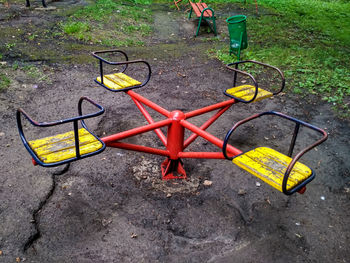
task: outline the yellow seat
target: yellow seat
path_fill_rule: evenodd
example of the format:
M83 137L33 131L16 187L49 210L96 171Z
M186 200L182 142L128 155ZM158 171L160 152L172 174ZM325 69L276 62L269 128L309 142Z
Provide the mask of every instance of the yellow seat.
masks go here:
M30 146L35 153L42 162L47 164L54 163L77 157L76 156L76 151L75 144L74 131L70 131L65 133L40 139L34 140L28 142ZM83 155L94 152L102 148L103 144L99 141L89 132L84 128L78 129L79 139L79 149L80 155Z
M284 175L289 164L293 159L270 148L264 147L259 147L236 157L231 161L235 164L247 171L256 176L268 184L282 192L282 184ZM299 162L296 162L289 176L286 189L290 190L304 181L312 175L312 171L310 168Z
M115 74L104 75L103 82L104 85L113 90L119 90L136 86L141 85L142 83L130 77L123 73L113 73ZM101 83L101 77L98 77L96 78L97 82Z
M251 85L242 85L240 86L234 87L226 90L226 93L231 95L233 97L243 101L248 101L252 99L255 93L256 89L256 87ZM258 88L258 93L256 97L253 102L257 102L262 100L273 96L273 93L270 92L260 88Z

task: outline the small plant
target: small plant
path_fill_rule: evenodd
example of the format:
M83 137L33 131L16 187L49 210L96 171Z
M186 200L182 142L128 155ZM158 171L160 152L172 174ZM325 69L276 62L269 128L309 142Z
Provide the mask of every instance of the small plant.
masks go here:
M22 68L30 78L39 82L42 82L51 83L51 81L48 75L45 74L39 69L33 65L27 65Z
M11 81L4 73L0 73L0 92L4 91L6 89L10 86L11 82Z
M140 5L151 3L149 0L125 0L134 4L132 5L126 4L122 4L118 1L114 0L97 0L73 13L69 22L63 23L61 27L64 33L86 42L98 44L102 44L108 46L122 46L143 45L143 37L147 36L153 31L149 24L152 20L151 12L149 8L145 8Z
M5 45L7 46L6 47L8 51L11 51L16 45L16 43L9 43Z
M17 70L19 67L18 63L16 61L12 66L13 71L14 70Z
M39 36L36 34L29 34L28 37L28 39L32 41L33 40Z
M90 27L88 23L75 21L71 21L64 24L63 25L63 29L66 34L70 34L70 35L84 32L88 32L90 29Z

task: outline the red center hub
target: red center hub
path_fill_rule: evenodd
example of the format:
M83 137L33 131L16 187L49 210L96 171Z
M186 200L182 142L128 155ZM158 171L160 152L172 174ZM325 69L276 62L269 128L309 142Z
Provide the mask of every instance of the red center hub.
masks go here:
M184 147L184 128L181 124L181 121L185 119L185 115L182 111L177 110L170 112L170 118L172 121L168 128L167 143L166 147L169 152L169 157L161 164L162 176L163 180L173 179L177 178L182 179L186 178L186 173L183 167L182 161L179 157L179 153L183 151Z

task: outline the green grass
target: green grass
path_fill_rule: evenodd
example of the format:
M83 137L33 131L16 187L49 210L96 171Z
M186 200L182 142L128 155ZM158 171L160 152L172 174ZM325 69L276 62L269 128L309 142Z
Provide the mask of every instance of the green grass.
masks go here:
M10 86L11 82L11 81L5 74L1 73L0 74L0 92L4 91L6 89Z
M120 1L112 0L98 0L86 6L81 8L71 15L69 20L61 24L61 27L64 33L80 40L87 42L109 46L119 46L144 45L143 38L149 35L152 31L150 24L152 21L152 13L146 4L148 4L152 1L140 0L127 1L122 4Z
M90 27L88 23L76 21L71 21L69 22L68 22L63 25L63 29L66 34L73 34L86 32L90 31Z
M241 59L251 59L265 62L281 68L285 72L287 83L287 92L293 92L300 96L312 94L319 95L321 99L333 104L337 110L346 116L350 116L350 15L350 1L332 0L287 0L283 1L263 0L258 0L260 16L256 16L252 7L248 5L254 5L254 1L250 1L244 6L242 1L233 1L217 0L216 2L226 3L238 2L240 6L252 11L252 13L244 13L247 17L248 48L242 52ZM232 62L235 58L228 56L228 46L221 49L208 51L226 63Z
M49 84L51 84L51 80L48 74L45 74L42 70L37 67L33 65L25 65L21 67L17 66L19 65L14 64L13 67L14 70L20 69L24 71L29 78L36 81L37 82L43 82Z

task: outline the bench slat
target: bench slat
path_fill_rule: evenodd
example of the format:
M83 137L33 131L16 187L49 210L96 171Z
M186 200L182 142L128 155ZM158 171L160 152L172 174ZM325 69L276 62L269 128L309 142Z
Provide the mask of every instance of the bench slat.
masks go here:
M191 1L191 4L192 8L198 18L199 17L201 16L201 12L206 8L208 7L207 4L203 3L192 3ZM208 10L204 12L203 16L206 17L212 17L212 12L209 10Z

